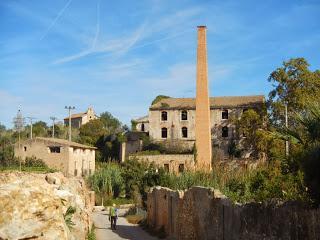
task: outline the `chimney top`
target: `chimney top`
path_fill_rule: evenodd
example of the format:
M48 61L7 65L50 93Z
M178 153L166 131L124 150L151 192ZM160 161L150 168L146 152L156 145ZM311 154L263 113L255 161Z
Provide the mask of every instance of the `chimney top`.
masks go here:
M206 28L206 26L204 25L200 25L202 26L196 26L199 28Z

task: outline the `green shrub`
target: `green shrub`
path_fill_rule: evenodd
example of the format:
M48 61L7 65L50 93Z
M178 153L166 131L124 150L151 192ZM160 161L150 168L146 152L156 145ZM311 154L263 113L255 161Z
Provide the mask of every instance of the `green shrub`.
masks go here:
M69 229L71 229L75 224L74 222L73 224L72 218L75 212L76 212L76 208L71 206L70 205L67 209L66 213L63 215L64 217L65 222Z
M39 159L34 156L30 157L26 157L24 164L24 166L29 167L41 167L46 168L48 167L46 163L43 162L43 160Z
M92 225L91 229L88 233L86 239L89 240L96 240L95 227L95 225Z
M95 173L88 178L88 182L90 187L95 191L97 192L97 193L101 199L101 203L103 203L105 199L112 198L116 198L120 196L124 190L124 181L122 177L122 171L119 165L115 163L101 163L99 167Z

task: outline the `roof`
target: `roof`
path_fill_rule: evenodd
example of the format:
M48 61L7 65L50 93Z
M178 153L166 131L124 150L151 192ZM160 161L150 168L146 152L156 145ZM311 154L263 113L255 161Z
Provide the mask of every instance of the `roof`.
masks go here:
M67 146L80 148L91 149L96 149L98 148L94 147L78 143L70 141L64 139L52 138L37 137L31 140L32 141L36 142L39 141L45 141L50 143L59 145L63 146Z
M211 109L218 108L237 107L241 107L264 104L265 100L264 95L254 95L250 96L233 96L211 97L210 100L210 107ZM150 107L150 110L169 109L195 109L195 98L164 98L166 99L162 99L158 102Z
M71 116L72 120L74 118L80 118L84 115L88 113L86 112L82 112L84 113L80 113L72 114ZM65 119L64 117L64 120L68 120L69 118L70 117L66 117Z
M149 122L149 120L148 115L141 117L133 120L136 122Z

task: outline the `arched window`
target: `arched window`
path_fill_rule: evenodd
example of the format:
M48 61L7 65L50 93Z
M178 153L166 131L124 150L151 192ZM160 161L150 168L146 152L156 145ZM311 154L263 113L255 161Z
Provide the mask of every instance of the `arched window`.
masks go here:
M144 132L145 130L145 126L143 122L141 125L141 131Z
M162 111L161 114L161 120L163 121L167 121L167 112L166 111Z
M181 113L181 120L188 120L188 115L187 111L183 110Z
M229 127L226 126L222 127L222 137L228 137L228 128Z
M187 127L182 127L181 131L182 129L182 138L187 138L188 136L188 131Z
M167 128L162 128L161 131L161 137L163 138L167 138Z

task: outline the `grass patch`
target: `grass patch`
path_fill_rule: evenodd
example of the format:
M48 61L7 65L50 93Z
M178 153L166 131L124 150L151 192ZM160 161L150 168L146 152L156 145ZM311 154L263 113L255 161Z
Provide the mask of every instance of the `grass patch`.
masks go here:
M86 239L89 240L96 240L95 227L95 225L92 225L91 229L88 233Z
M22 166L21 169L22 172L27 172L44 173L52 173L57 171L57 170L46 167L34 167ZM0 168L0 172L11 171L20 171L20 166L5 166L7 167L1 166Z

